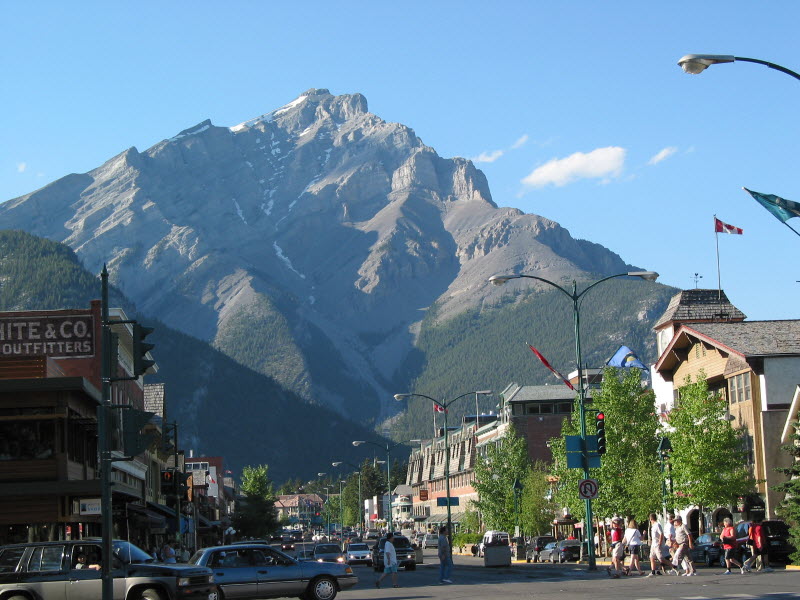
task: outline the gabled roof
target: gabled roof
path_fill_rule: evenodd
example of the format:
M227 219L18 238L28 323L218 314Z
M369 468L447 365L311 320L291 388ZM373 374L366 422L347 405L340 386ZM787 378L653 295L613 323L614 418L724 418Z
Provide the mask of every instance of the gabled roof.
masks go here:
M519 387L511 397L506 397L506 402L543 401L566 400L572 400L576 397L577 392L569 389L566 385L557 385L523 386Z
M664 313L652 328L657 329L670 322L682 322L740 321L746 318L746 315L731 303L724 292L716 289L692 289L680 291L672 297L668 306Z
M691 346L694 340L700 340L737 359L738 364L750 358L800 355L800 320L779 320L775 321L726 322L685 324L680 327L655 365L657 371L672 370L680 360L676 355L676 350Z

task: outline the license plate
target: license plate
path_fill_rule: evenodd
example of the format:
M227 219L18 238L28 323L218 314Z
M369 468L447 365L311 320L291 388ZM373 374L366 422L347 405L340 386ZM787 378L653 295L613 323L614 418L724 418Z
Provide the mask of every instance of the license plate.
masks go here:
M778 541L772 541L769 543L773 546L779 546L780 544L780 542Z

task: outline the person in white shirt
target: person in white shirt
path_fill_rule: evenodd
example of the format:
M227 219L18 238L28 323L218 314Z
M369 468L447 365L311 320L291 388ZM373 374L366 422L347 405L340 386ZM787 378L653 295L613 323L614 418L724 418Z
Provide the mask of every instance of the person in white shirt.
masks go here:
M635 519L630 519L627 526L623 539L623 544L628 547L630 555L630 563L628 567L628 572L633 572L634 568L639 575L644 575L640 565L640 549L642 538Z
M664 558L662 549L665 537L664 532L661 526L658 522L658 516L654 513L650 513L649 517L650 525L649 533L651 573L646 576L649 577L656 575L656 570L657 566L664 569L666 574L668 568L670 574L678 575L678 571L674 568L670 562Z
M398 563L396 550L393 544L394 534L390 532L387 534L384 549L384 571L380 577L375 583L376 588L380 588L381 581L388 575L391 574L392 582L394 588L398 588Z

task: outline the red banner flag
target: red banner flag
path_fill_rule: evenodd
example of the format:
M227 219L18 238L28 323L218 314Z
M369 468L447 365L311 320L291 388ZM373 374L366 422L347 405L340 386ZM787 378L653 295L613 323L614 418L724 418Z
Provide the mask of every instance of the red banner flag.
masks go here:
M435 403L433 405L434 412L438 412L442 413L446 412L445 409L441 406Z
M560 373L552 367L549 363L538 350L533 347L532 345L528 344L530 349L549 370L553 372L555 376L559 378L564 384L572 390L576 388Z
M743 234L743 229L723 222L715 217L715 232L718 233L736 234L740 235Z

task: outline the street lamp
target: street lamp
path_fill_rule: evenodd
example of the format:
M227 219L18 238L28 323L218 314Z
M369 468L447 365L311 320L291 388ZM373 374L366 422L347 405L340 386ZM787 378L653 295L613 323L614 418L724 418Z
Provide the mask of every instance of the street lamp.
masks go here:
M665 471L665 464L668 460L669 454L673 449L670 441L668 437L662 435L657 449L659 456L660 469L662 482L662 505L665 524L667 519L667 495ZM670 479L670 488L672 484Z
M471 391L446 401L440 401L426 395L417 393L411 393L395 394L394 397L397 401L413 397L419 397L427 399L443 410L444 414L444 436L445 458L445 471L444 471L446 487L447 509L447 533L451 551L452 553L452 528L450 490L450 458L448 442L448 407L458 400L471 394L482 395L488 395L492 394L492 390L484 390L482 391Z
M369 444L385 450L387 458L386 460L387 494L389 513L389 519L387 525L390 529L391 525L391 477L390 472L391 468L390 457L390 450L396 447L408 443L406 442L399 442L391 444L387 442L385 446L376 442L361 440L352 441L353 446L357 447L363 444Z
M326 494L325 503L326 527L326 535L329 539L330 535L330 521L329 498L329 494L330 486L322 486L322 489L324 489Z
M650 271L633 271L609 276L592 283L578 294L577 289L577 282L573 279L571 292L554 282L540 277L522 274L500 275L493 276L488 280L495 285L502 285L513 279L519 279L524 278L538 280L555 288L571 299L573 306L573 316L575 343L575 351L577 367L580 434L582 445L584 480L589 478L588 453L586 449L586 427L585 406L586 390L584 385L580 335L580 301L587 292L599 284L611 279L621 277L639 277L648 281L656 281L658 273ZM585 499L586 517L585 539L588 540L589 556L589 570L596 570L596 560L593 542L592 504L590 499Z
M361 469L355 465L351 463L344 461L336 461L332 463L332 467L338 467L343 464L347 465L355 469L358 474L358 484L359 486L358 491L359 513L359 530L363 532L363 526L364 522L363 513L362 489L361 484Z
M729 55L695 54L688 54L679 59L678 64L686 73L693 74L699 74L711 65L716 64L731 63L737 61L761 64L773 69L780 71L800 80L800 74L776 64L758 59L740 57Z
M344 543L343 542L344 535L343 516L342 489L342 485L347 482L344 480L340 480L339 483L340 494L339 495L339 501L340 523L340 544Z

